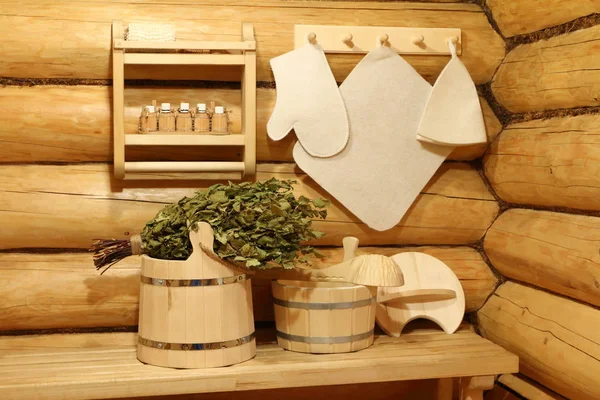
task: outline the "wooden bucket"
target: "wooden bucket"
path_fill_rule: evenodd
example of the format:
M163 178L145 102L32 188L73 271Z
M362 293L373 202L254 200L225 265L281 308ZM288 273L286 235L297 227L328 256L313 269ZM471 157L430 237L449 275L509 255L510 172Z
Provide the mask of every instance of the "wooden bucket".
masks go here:
M314 353L339 353L355 351L369 347L373 342L377 289L348 283L291 281L278 280L272 282L278 345L285 349L299 352Z
M207 255L200 247L200 243L212 252L214 239L212 228L207 223L200 223L198 231L189 233L194 252L184 261L161 260L142 255L138 343L137 356L140 361L153 365L180 368L202 368L226 366L239 363L254 357L256 350L250 277L243 272Z

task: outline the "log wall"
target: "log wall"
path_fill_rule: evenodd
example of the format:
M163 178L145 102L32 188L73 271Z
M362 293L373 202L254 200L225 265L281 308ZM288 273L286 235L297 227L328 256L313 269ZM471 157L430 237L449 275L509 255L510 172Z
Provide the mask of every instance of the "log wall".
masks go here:
M600 169L597 137L600 133L599 116L600 67L598 53L600 2L593 0L542 0L536 1L488 0L486 4L502 34L508 38L510 50L493 77L490 87L498 108L503 110L504 127L483 157L484 174L504 210L487 231L483 245L486 256L496 271L509 281L501 285L478 313L479 326L483 335L520 356L522 377L508 376L500 377L500 382L526 398L600 399L598 379L600 372L599 332L600 322Z
M596 0L537 0L533 1L513 0L487 0L487 4L491 11L494 19L505 37L509 37L534 32L539 30L556 26L600 11L600 3Z
M589 28L578 30L544 40L521 45L509 52L496 73L491 84L494 95L502 105L512 112L518 113L577 107L600 106L598 95L600 88L600 57L597 56L600 36L600 25Z
M498 343L519 356L521 372L560 394L571 399L591 400L600 398L600 329L600 311L595 308L515 283L509 282L502 285L478 313L479 326L483 336Z

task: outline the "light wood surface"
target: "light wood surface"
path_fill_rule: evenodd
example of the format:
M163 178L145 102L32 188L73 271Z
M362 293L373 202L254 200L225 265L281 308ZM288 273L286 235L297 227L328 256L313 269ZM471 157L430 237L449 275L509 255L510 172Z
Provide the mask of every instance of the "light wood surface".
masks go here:
M509 37L533 32L565 23L580 17L586 16L594 13L600 11L600 2L597 0L537 0L533 2L520 0L487 0L487 4L491 11L495 22L497 23L504 36Z
M484 244L485 251L494 267L502 274L516 280L522 281L598 306L600 305L600 255L597 242L600 237L600 218L587 216L519 209L506 211L497 219L487 233Z
M111 138L113 142L113 156L114 174L116 178L123 179L125 175L125 170L124 166L125 160L124 123L124 81L125 77L124 72L124 50L120 49L115 49L112 53L113 100L112 106L113 134ZM120 22L114 21L112 25L112 37L123 37L123 27Z
M496 385L493 389L487 392L484 397L485 400L522 400L522 398L516 395L509 391L503 386Z
M474 377L460 378L459 387L459 394L458 398L461 400L483 400L483 391L492 389L494 386L494 375L489 375L487 376L480 376Z
M600 120L596 114L531 121L511 125L504 129L501 136L493 143L484 161L484 172L498 195L507 202L549 207L559 206L587 210L600 210L600 138L597 133L600 129Z
M212 258L202 250L201 246L212 252L214 239L213 229L207 222L200 222L197 227L197 231L191 230L189 236L193 251L188 260L180 261L155 259L145 255L141 256L141 278L151 278L151 283L140 282L140 300L138 334L140 341L137 346L137 358L144 363L159 366L177 368L209 368L227 366L240 363L254 357L256 353L256 340L251 336L255 333L252 306L251 279L238 280L225 284L201 286L170 286L165 283L171 280L200 280L220 278L226 279L244 275L244 271L229 266ZM180 349L178 345L200 345L202 348ZM219 344L216 348L205 348L206 344ZM147 345L146 341L157 342Z
M37 336L25 337L6 337L0 339L3 357L0 361L0 393L3 399L33 398L43 391L46 400L110 398L187 393L265 389L330 385L369 382L379 382L513 373L517 371L517 358L496 345L480 337L465 327L456 334L449 336L434 330L420 329L400 338L378 337L370 348L354 353L315 356L286 351L273 344L260 345L255 359L228 368L201 370L181 370L143 365L135 359L134 333L51 335L51 339Z
M0 286L5 288L0 299L0 330L14 330L89 327L133 326L138 324L140 257L129 257L113 267L102 276L93 268L92 255L88 253L34 254L14 253L0 253ZM476 311L493 291L496 284L496 279L479 254L473 249L466 247L423 247L417 248L361 247L357 254L382 254L390 256L402 251L422 251L433 255L444 261L458 276L465 291L467 311ZM269 270L253 275L253 301L255 320L274 320L271 290L271 279L304 279L293 271ZM322 268L343 260L342 248L319 249L327 256L324 260L316 259L313 263L314 268Z
M112 161L111 122L111 88L102 86L45 86L23 87L8 86L0 88L0 106L3 110L3 128L0 132L0 162L59 162ZM184 101L194 104L211 99L233 111L229 114L232 133L242 133L241 90L200 88L127 87L125 91L125 125L126 141L129 134L136 134L141 106L153 97L175 104ZM292 151L296 135L290 135L277 143L267 138L266 124L272 113L275 102L276 90L259 88L257 92L257 145L256 152L258 161L293 161ZM199 156L206 160L234 159L241 149L219 147L207 149L199 148L175 148L170 147L127 148L127 157L131 160L189 160ZM488 145L476 145L456 148L448 158L452 160L470 160L481 157ZM488 142L492 142L502 127L485 100L480 97L487 128ZM231 136L222 136L224 140Z
M207 187L214 182L174 183L146 182L137 183L119 182L111 178L107 165L47 166L0 166L0 222L5 229L0 230L0 248L88 248L93 238L125 238L126 232L137 233L166 204L176 201L202 187ZM328 234L315 243L321 245L339 245L345 236L356 236L364 245L407 244L461 244L475 242L481 238L496 216L498 206L475 170L467 164L452 163L442 166L399 225L386 232L369 230L335 200L329 210L328 220L315 222L313 227ZM310 197L331 197L303 173L296 172L293 164L267 164L258 166L257 179L264 180L269 178L294 179L299 182L295 194Z
M377 288L338 282L315 282L279 280L272 283L277 339L278 345L287 350L308 353L342 353L362 350L373 345ZM309 309L301 307L332 307L332 309Z
M499 344L511 352L519 356L520 372L547 387L568 398L586 400L598 399L600 395L600 382L598 378L600 371L600 310L542 291L511 282L507 282L501 286L478 313L479 327L485 337Z
M370 1L343 3L328 1L245 1L185 0L172 4L165 2L150 7L132 0L118 1L102 4L82 0L66 3L43 0L26 0L19 3L19 15L12 13L12 5L5 5L6 11L2 17L1 34L10 45L3 50L11 56L0 63L0 76L44 78L54 77L111 79L109 67L110 21L117 16L127 22L142 18L146 22L161 22L175 25L177 40L198 40L199 33L207 41L231 40L233 35L239 35L239 24L243 21L254 21L257 41L257 76L259 81L273 81L268 60L293 49L293 25L298 24L322 24L343 25L354 24L359 15L361 25L437 27L441 24L462 29L465 42L464 62L478 84L488 82L504 55L504 42L490 25L482 9L475 4L425 3L398 3L376 4ZM406 57L426 79L434 80L447 62L447 57ZM360 55L350 57L338 56L329 59L336 79L341 82L360 59ZM209 72L209 80L233 78L238 80L238 70L218 67ZM196 79L197 69L185 67L170 69L171 78L179 79ZM140 66L130 72L133 78L147 75L151 70Z
M527 399L536 400L563 400L565 398L555 393L535 382L519 374L505 374L498 377L498 382L514 391Z
M405 277L405 285L398 287L379 287L377 294L378 301L376 319L378 325L388 334L394 336L400 336L408 322L421 317L437 323L447 334L452 334L459 326L463 318L465 310L465 299L463 290L458 279L449 267L438 259L426 253L412 252L404 252L391 257L399 267ZM445 293L434 292L445 288ZM453 296L447 296L450 291Z
M525 112L552 109L594 106L598 106L597 94L600 89L600 58L595 50L600 36L600 25L595 27L579 30L545 40L518 46L507 55L494 77L491 86L495 96L510 112Z

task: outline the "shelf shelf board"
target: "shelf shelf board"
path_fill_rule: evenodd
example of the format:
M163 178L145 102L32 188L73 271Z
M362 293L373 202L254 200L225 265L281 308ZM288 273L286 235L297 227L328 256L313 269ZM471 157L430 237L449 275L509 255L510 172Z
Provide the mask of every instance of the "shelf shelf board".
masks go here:
M163 146L194 146L198 145L207 146L245 146L245 135L241 134L218 135L206 134L162 134L144 133L142 134L125 134L125 145L148 146L160 145Z
M256 41L182 41L160 42L136 41L127 41L118 39L114 41L114 48L128 50L132 51L137 50L213 50L256 50Z
M124 60L124 64L129 65L133 64L138 65L245 65L245 56L242 54L181 54L159 53L125 53L123 56Z
M407 332L398 338L376 336L374 344L367 349L352 353L315 355L285 351L273 343L273 334L257 333L258 349L254 359L230 367L189 370L158 367L143 364L136 359L137 334L133 333L104 333L14 336L0 337L0 346L5 353L0 359L0 367L5 371L0 377L1 398L39 398L41 392L46 400L65 399L116 398L210 392L235 391L393 381L430 379L516 373L518 369L518 358L502 348L477 335L467 326L463 326L455 334L449 335L438 329L421 329Z

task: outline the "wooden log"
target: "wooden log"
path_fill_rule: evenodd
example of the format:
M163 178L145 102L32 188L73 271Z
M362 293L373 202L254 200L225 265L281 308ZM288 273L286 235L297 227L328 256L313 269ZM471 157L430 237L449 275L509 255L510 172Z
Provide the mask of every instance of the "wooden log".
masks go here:
M505 276L537 286L599 306L600 302L600 255L598 251L598 240L600 240L600 218L578 215L520 209L513 209L505 212L495 221L485 237L484 246L485 251L493 265Z
M505 128L500 136L492 145L484 161L484 172L498 195L506 202L549 207L564 207L588 210L600 210L600 138L597 133L600 129L600 121L597 115L581 115L581 116L536 120L511 125Z
M102 276L94 269L91 254L80 253L38 254L15 253L0 253L0 283L5 289L0 296L0 331L17 330L111 326L135 326L138 319L140 257L129 257L113 267ZM359 248L359 254L373 253L391 255L406 251L422 251L437 257L449 265L460 279L466 296L467 311L475 311L480 308L495 288L497 280L479 254L473 249L466 247L444 248L440 247L392 248L380 247ZM271 270L258 272L253 279L253 298L255 319L261 321L273 321L273 312L270 279L294 279L299 275L293 271ZM324 268L342 260L344 251L340 248L322 249L327 258L313 260L313 268Z
M8 165L0 167L0 227L0 248L88 248L93 238L106 237L123 238L129 233L137 232L165 205L193 193L198 188L207 187L215 182L188 182L152 181L142 182L114 180L108 166L103 164L62 166ZM314 227L328 234L314 244L339 246L344 236L357 236L363 245L408 244L462 244L475 242L481 238L497 214L498 206L475 170L467 164L451 163L443 166L424 189L401 223L391 230L380 232L368 228L335 200L330 208L328 220L315 222ZM264 164L258 166L257 179L264 180L273 177L299 180L296 192L311 197L329 197L324 190L292 164Z
M14 4L5 4L0 15L0 31L7 44L3 51L11 56L0 60L0 76L38 78L110 78L109 59L111 21L118 17L126 23L139 20L171 23L175 25L177 38L183 40L233 40L240 37L240 23L245 20L254 22L257 44L257 80L262 81L273 81L269 59L293 49L293 25L298 24L355 25L359 20L361 25L437 27L444 26L462 29L464 46L462 58L477 84L489 81L504 55L505 44L501 38L491 27L481 7L473 4L398 3L374 4L373 2L293 1L246 1L186 0L149 5L132 0L103 3L80 1L65 3L46 0L25 0ZM232 79L239 80L239 70L233 68L171 68L162 71L154 67L141 66L128 69L125 73L131 78L191 79L223 80ZM447 57L406 56L407 60L427 79L434 81L448 61ZM332 55L329 60L336 79L341 82L364 55ZM13 12L18 3L19 13Z
M4 123L0 133L0 162L112 162L111 118L112 88L101 86L46 86L26 87L9 86L0 89L0 108L4 110ZM125 133L135 133L142 105L154 99L175 104L185 101L192 104L213 100L231 110L232 132L241 132L241 91L232 89L126 87ZM275 104L276 91L271 89L257 89L257 160L262 161L293 161L292 151L296 135L288 135L285 139L276 142L267 138L266 126ZM218 159L237 160L241 155L240 148L230 147L203 148L174 146L137 146L127 149L127 160L193 160L199 157L205 160ZM488 142L492 143L502 126L484 98L480 98L487 128ZM450 160L472 160L480 157L488 147L484 144L456 148L450 156Z
M600 10L600 6L596 0L571 0L567 1L559 0L539 0L532 2L517 0L487 0L487 4L491 11L495 22L497 23L503 35L507 37L534 32L542 29L551 27L565 23L575 19L595 13Z
M565 108L596 106L600 105L597 94L600 89L600 59L597 55L597 48L600 38L600 25L536 42L519 46L510 52L503 61L493 79L491 86L495 97L510 111L516 113Z
M567 299L511 282L507 282L501 286L478 313L480 332L488 339L502 346L519 357L521 373L564 396L571 399L591 400L600 398L600 329L600 310Z
M505 374L498 377L498 382L512 390L527 399L536 400L565 400L563 397L553 392L537 383L519 374Z

